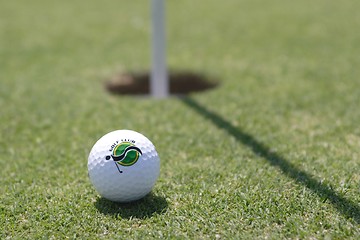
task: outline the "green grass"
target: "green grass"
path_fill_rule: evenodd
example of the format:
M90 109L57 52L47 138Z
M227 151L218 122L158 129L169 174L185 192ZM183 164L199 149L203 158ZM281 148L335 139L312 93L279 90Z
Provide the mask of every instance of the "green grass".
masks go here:
M299 238L304 239L358 239L360 235L360 124L360 31L359 1L287 1L283 0L265 1L235 0L167 1L168 64L171 69L203 72L218 79L220 86L212 91L194 94L184 99L173 97L165 100L109 95L104 90L102 81L120 72L150 69L149 1L30 1L19 0L0 2L0 238L31 239L43 238L126 239L134 238L227 239ZM136 203L121 205L100 198L87 178L87 155L96 140L113 129L132 129L143 133L153 141L161 158L161 175L151 195Z

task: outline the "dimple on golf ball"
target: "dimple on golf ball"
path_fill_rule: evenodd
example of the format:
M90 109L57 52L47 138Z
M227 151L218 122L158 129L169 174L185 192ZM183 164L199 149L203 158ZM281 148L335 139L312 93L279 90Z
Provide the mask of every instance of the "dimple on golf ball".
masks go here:
M143 135L137 132L130 130L116 130L105 135L96 142L90 152L88 159L88 170L90 181L101 196L109 200L117 202L129 202L137 200L148 194L152 189L159 175L160 169L160 160L155 148L151 141Z

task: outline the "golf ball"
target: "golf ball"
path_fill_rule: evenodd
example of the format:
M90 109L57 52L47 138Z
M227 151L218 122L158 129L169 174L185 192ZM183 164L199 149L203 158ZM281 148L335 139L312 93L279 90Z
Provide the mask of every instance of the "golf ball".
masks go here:
M128 202L137 200L148 194L152 189L159 175L160 169L160 160L155 148L151 141L143 135L137 132L130 130L116 130L105 135L96 142L90 152L88 159L88 170L90 181L101 196L109 200L117 202Z

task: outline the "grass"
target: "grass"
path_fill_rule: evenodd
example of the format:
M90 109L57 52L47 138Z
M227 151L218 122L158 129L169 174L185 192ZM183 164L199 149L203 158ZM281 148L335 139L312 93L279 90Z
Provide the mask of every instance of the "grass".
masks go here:
M221 85L213 91L195 94L183 99L173 97L165 100L110 95L103 90L103 80L123 71L146 70L150 64L149 41L150 37L148 4L139 1L91 1L53 2L41 0L27 1L19 0L0 3L0 202L0 238L30 239L43 238L138 238L227 239L302 238L359 239L360 129L359 124L360 80L360 63L359 2L354 0L343 2L325 0L293 2L283 0L265 1L228 0L221 4L217 1L167 1L168 61L170 69L203 72L218 79ZM153 141L161 158L161 175L152 193L141 201L130 204L115 204L99 197L87 178L87 156L94 142L104 134L115 129L133 129L143 133Z

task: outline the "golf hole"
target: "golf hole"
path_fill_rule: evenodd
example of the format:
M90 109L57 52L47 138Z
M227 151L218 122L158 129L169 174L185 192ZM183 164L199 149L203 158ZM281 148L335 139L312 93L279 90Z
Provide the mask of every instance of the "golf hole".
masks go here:
M211 79L203 74L187 71L180 72L169 72L169 91L171 95L186 95L190 93L206 91L217 87L219 83L213 79ZM113 94L126 95L149 95L150 89L150 74L147 72L134 72L132 73L125 73L114 76L113 78L105 82L105 87L107 91Z

